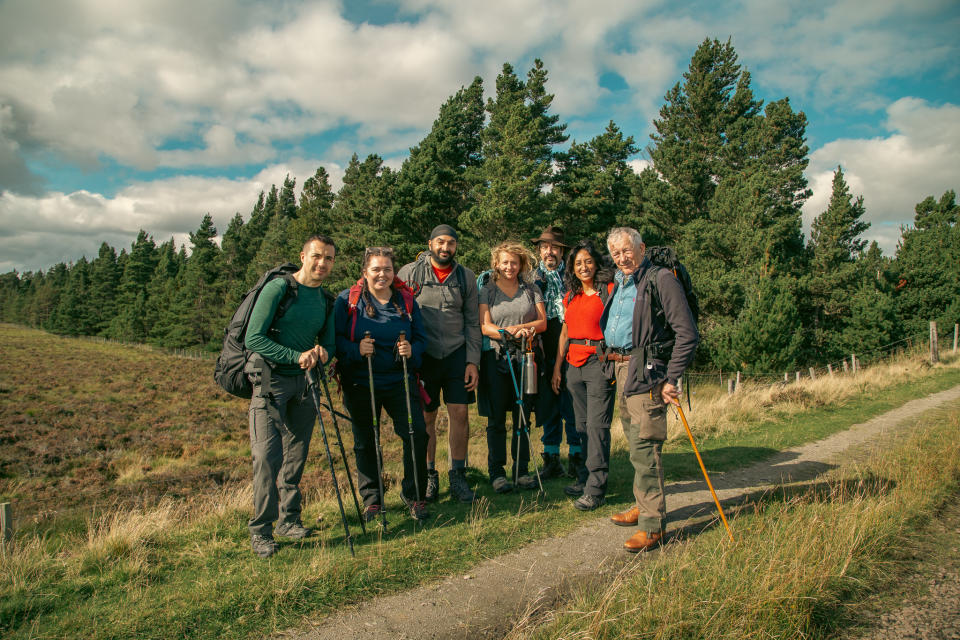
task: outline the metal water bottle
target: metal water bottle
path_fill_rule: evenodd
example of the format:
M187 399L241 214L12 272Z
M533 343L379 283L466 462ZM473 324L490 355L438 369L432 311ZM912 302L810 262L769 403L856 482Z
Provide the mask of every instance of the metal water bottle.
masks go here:
M538 391L538 384L537 365L535 359L535 355L533 351L528 351L523 354L524 362L524 372L523 389L525 394L530 395L535 395Z

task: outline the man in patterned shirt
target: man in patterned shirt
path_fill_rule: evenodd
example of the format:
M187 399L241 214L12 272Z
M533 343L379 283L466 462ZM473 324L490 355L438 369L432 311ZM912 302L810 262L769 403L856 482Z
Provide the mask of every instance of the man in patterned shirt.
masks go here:
M545 356L538 383L538 395L535 407L538 425L544 429L542 438L544 466L541 476L545 478L563 476L559 453L564 430L566 431L569 450L568 473L576 478L576 468L582 464L582 452L573 414L571 398L565 384L561 384L561 395L554 394L550 381L557 355L559 337L562 329L564 309L561 301L566 289L563 277L564 270L563 253L569 248L564 242L564 232L560 227L548 226L538 237L530 240L536 245L540 261L536 274L536 282L542 290L547 314L547 329L541 336Z

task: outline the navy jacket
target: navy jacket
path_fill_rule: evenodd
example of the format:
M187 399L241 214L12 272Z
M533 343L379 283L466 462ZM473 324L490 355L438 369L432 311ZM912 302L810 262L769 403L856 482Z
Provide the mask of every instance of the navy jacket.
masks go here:
M405 331L407 339L411 344L412 353L407 362L408 372L411 375L420 368L426 342L419 304L414 300L410 316L401 316L392 302L377 308L377 315L371 319L366 312L366 301L361 295L356 308L356 324L351 341L351 319L349 311L349 288L340 293L334 304L337 366L343 381L367 387L369 383L367 359L359 353L359 343L364 337L365 332L369 332L374 340L375 351L373 359L374 387L387 389L403 383L403 364L394 351L401 330ZM400 309L405 309L400 294L394 293L394 300Z

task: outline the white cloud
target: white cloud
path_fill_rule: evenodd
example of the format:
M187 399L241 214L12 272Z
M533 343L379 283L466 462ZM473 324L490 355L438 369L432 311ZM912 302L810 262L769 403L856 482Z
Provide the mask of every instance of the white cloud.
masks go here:
M938 199L946 190L960 190L960 174L956 171L960 164L960 106L952 104L935 106L917 98L902 98L887 107L886 128L892 133L888 136L869 139L840 139L829 143L811 153L807 174L813 194L804 207L804 222L808 229L811 220L826 209L831 193L833 170L840 165L852 194L863 195L867 219L873 225L864 236L870 240L876 239L887 255L894 252L899 235L899 225L912 223L916 203L931 195Z
M80 190L72 193L51 193L38 197L2 192L0 199L0 271L46 269L61 261L74 261L85 255L89 258L95 257L101 243L106 241L117 249L128 248L141 228L160 242L173 236L182 243L188 232L195 230L206 213L210 213L219 232L223 233L234 214L239 212L247 219L260 191L268 191L273 184L280 186L287 175L296 178L298 193L306 179L314 175L318 166L327 168L334 191L342 185L343 168L336 164L303 159L296 160L267 167L251 178L242 180L188 176L132 184L111 197Z

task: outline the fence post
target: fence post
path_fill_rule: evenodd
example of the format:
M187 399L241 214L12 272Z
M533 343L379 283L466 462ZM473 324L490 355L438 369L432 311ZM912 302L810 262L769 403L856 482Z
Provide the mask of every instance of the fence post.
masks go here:
M856 374L858 370L858 365L857 360L855 354L851 354L851 365L852 373Z
M801 375L799 369L795 374L797 384L798 383L799 383L801 379Z
M785 372L784 375L784 384L787 384L789 381L788 372Z
M809 372L811 380L816 380L816 378L815 371L813 367L809 367Z
M930 321L930 335L929 339L930 343L930 363L935 364L939 361L937 325L935 321Z
M0 537L5 542L9 541L12 537L13 533L13 522L11 504L9 503L2 503L0 506Z
M727 383L728 391L728 395L732 395L734 392L734 379L732 378L728 378Z
M741 383L741 373L738 369L736 376L736 380L734 388L734 392L738 391Z
M953 343L953 353L956 353L958 349L958 335L960 335L960 324L955 324Z
M844 373L848 373L849 369L848 368L848 363L846 359L844 359L842 363Z
M830 364L828 363L827 367L829 376L832 377L834 377L834 373L832 368L832 364Z

